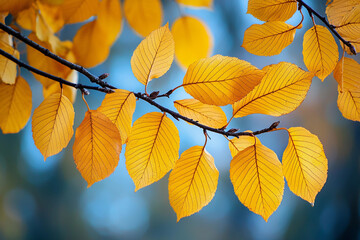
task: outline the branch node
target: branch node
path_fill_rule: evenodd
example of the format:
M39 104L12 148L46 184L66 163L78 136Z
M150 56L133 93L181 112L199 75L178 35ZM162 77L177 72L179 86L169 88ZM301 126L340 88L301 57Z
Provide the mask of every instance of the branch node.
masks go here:
M105 73L99 76L100 81L101 80L106 79L109 75L109 73Z

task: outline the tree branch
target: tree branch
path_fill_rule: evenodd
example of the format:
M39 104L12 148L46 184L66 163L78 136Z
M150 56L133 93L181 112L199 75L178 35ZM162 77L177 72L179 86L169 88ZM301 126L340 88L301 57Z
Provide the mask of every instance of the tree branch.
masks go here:
M352 45L350 41L347 41L342 37L340 35L335 29L335 27L328 22L325 17L322 16L313 9L302 0L296 0L299 4L299 9L303 6L306 8L310 15L311 16L313 14L325 24L334 34L338 39L342 41L345 45L349 47L350 51L355 55L356 55L356 50L354 46Z
M73 83L56 76L50 74L42 71L27 64L16 58L2 49L0 49L0 55L1 55L14 62L19 66L39 75L43 76L50 79L60 83L66 85L79 89L83 92L86 92L85 89L90 89L99 91L107 93L112 92L112 90L108 88L99 87L95 86L90 86L79 84Z

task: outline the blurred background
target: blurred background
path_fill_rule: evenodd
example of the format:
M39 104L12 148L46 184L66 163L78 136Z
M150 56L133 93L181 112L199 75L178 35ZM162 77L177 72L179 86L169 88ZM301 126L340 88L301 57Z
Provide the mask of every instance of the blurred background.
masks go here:
M331 74L323 83L315 76L310 90L304 102L296 111L278 118L257 114L234 120L230 127L256 131L269 126L275 121L281 120L281 127L302 126L318 136L323 144L329 163L328 178L313 207L309 203L294 195L286 185L282 204L266 223L261 217L251 212L238 201L229 178L229 169L231 157L226 140L220 136L210 133L211 138L206 149L215 159L215 163L220 172L218 187L214 199L198 213L176 222L176 216L168 201L168 174L161 180L135 193L135 187L125 168L124 150L120 156L119 165L111 176L89 188L77 170L72 155L73 139L67 148L58 155L48 158L46 163L32 140L31 122L17 135L0 135L0 239L274 239L360 239L360 146L360 123L344 119L337 107L337 83ZM247 0L214 0L213 10L184 8L183 13L198 17L206 24L213 37L213 54L219 54L237 57L247 61L259 68L282 61L291 62L305 69L302 56L302 34L313 25L306 11L302 29L296 32L295 41L279 55L272 57L254 56L241 47L244 32L251 24L262 23L247 13ZM119 88L136 92L143 91L143 85L138 82L132 73L130 61L133 52L142 39L124 21L122 32L106 62L91 70L94 74L110 73L109 82ZM159 90L163 93L181 84L185 71L174 62L169 72L162 77L151 82L147 91ZM191 146L204 144L202 130L183 122L174 121L180 132L181 141L180 154ZM263 144L275 151L280 159L288 141L286 132L274 132L259 136ZM173 0L164 0L163 5L164 14L163 25L167 22L171 25L179 15L179 9ZM41 85L25 70L21 73L30 82L33 93L33 108L38 107L42 100ZM86 107L79 94L75 103L76 116L74 128L78 127L84 116ZM170 99L157 99L162 104L174 110L172 101L190 97L181 89L174 92ZM87 99L91 108L96 110L104 97L103 93L91 92ZM142 101L138 101L134 120L149 111L159 111ZM61 32L61 39L71 39L81 24L67 27ZM305 1L320 13L325 16L325 0ZM301 15L297 13L287 22L294 25L300 21ZM231 107L224 107L227 117L231 117ZM87 79L80 76L80 82L87 83ZM354 57L359 63L360 58Z

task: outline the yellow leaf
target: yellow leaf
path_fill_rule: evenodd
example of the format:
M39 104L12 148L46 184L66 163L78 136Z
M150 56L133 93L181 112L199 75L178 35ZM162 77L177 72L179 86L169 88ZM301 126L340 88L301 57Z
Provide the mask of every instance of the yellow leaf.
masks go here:
M243 47L249 52L256 55L265 56L270 56L280 54L282 50L293 42L296 30L296 27L293 26L280 21L274 21L272 22L267 22L261 25L257 24L252 25L245 31L244 36Z
M114 171L118 164L119 160L119 155L121 151L121 138L118 130L115 124L110 121L105 115L96 110L90 110L85 113L84 119L76 131L75 136L75 141L73 147L73 155L77 168L83 177L87 182L89 187L94 183L102 180L110 175Z
M20 11L25 9L31 6L33 0L0 0L0 12L10 12L11 14L15 14Z
M289 187L291 191L313 205L317 194L322 188L326 181L328 166L326 157L322 145L317 136L312 134L307 130L301 127L294 127L289 129L288 128L289 138L288 145L284 151L282 160L283 166L283 171Z
M265 1L261 0L249 0L247 13L252 15L260 20L265 21L285 21L292 17L295 12L296 12L297 8L297 1L295 0L269 0Z
M59 93L61 92L61 88L59 83L54 81L53 84L52 84L48 86L43 86L43 93L44 99L48 97L54 93ZM63 84L63 95L64 95L69 99L71 103L75 103L77 89L73 87ZM66 80L73 83L78 83L78 72L74 70L72 70Z
M356 90L360 91L360 64L359 64L353 59L345 57L342 57L337 64L333 74L339 85L341 91L342 90L349 90L356 91Z
M0 127L4 134L11 133L16 133L20 131L25 126L29 119L31 114L32 104L32 93L29 85L23 78L19 76L13 85L9 85L4 83L0 83Z
M339 26L346 15L348 15L352 10L354 8L359 4L360 4L360 0L333 0L326 8L326 13L329 23L335 26Z
M276 116L280 116L294 111L302 102L306 96L312 82L313 74L304 71L295 65L290 63L283 62L270 66L267 70L267 72L260 84L244 98L233 105L233 117L243 117L251 114L258 113Z
M16 79L17 71L17 66L14 62L3 56L0 56L0 81L1 81L7 84L14 84ZM9 45L1 41L0 42L0 48L6 52L10 54L16 58L19 59L19 52L15 49Z
M131 59L131 64L132 70L137 80L146 86L152 79L160 77L166 73L170 67L173 61L174 55L174 41L172 36L168 28L168 25L167 25L153 31L148 37L141 42L135 50Z
M144 37L151 33L154 30L161 26L162 18L162 6L160 0L124 0L124 14L130 26L139 34Z
M337 45L331 33L325 26L315 25L305 33L304 37L303 46L303 52L304 62L307 68L323 81L334 69L337 63L339 54Z
M63 3L59 5L60 11L62 12L63 18L66 24L70 24L84 21L88 19L92 16L95 15L98 9L98 0L63 0Z
M75 36L73 40L73 51L76 58L76 62L81 65L87 68L93 67L105 61L109 54L110 46L106 40L106 34L97 22L97 20L88 23L82 26L78 31Z
M182 84L186 92L190 94L193 97L206 104L216 105L221 106L233 103L239 100L252 90L255 86L259 84L264 74L262 71L253 66L249 63L238 58L216 55L212 57L201 59L190 65L187 71Z
M106 95L101 105L98 110L108 117L117 127L120 133L121 138L123 144L126 143L131 132L132 117L135 110L136 104L136 99L133 93L126 90L115 90L115 93L107 94Z
M234 138L229 141L229 147L231 154L232 157L236 156L237 154L238 153L242 151L248 147L254 145L255 143L255 138L256 140L256 144L261 144L260 140L256 137L250 136L239 136L239 138ZM252 132L250 131L245 131L248 132Z
M188 16L184 16L179 18L173 23L171 31L173 35L175 43L175 55L178 62L182 67L187 68L191 64L197 60L203 58L210 56L213 44L211 34L205 24L201 21L196 18Z
M54 93L44 100L39 107L35 109L32 120L32 127L33 137L35 144L44 157L44 161L48 157L52 156L58 153L67 146L73 135L73 126L75 113L71 102L65 96L60 93Z
M284 179L282 170L282 166L275 153L266 147L260 144L255 144L239 152L232 160L230 164L230 178L233 185L235 193L243 204L255 213L261 215L266 222L269 217L278 207L281 203L284 189Z
M210 8L212 5L213 0L176 0L178 3L194 7L206 7Z
M357 91L351 90L345 90L341 91L340 86L338 89L338 93L339 93L337 102L339 110L340 110L343 116L344 117L350 120L355 121L360 121L360 92L358 89Z
M174 101L174 105L180 114L184 116L199 122L199 123L215 128L220 128L226 125L227 121L226 116L222 109L220 107L211 105L204 104L199 101L195 99L186 99L182 100Z
M16 22L23 28L27 30L34 31L35 31L36 19L36 10L34 7L30 7L20 12L16 15Z
M352 40L359 39L360 37L360 2L359 2L356 7L355 7L346 15L345 15L340 24L340 26L337 26L336 29L341 36L345 38L348 38Z
M65 22L64 21L63 16L60 10L57 6L47 5L49 4L44 4L38 1L37 3L38 11L39 9L38 15L44 22L50 30L54 33L59 31L63 26Z
M170 173L169 180L169 196L170 204L176 213L177 215L177 221L184 217L189 216L199 211L211 201L215 194L217 188L219 173L214 163L214 158L207 152L203 146L194 146L182 153L180 158L176 162L174 170Z
M144 115L136 121L133 126L131 132L126 148L125 156L127 169L136 186L135 191L136 191L159 180L168 172L172 169L179 155L179 148L180 142L178 130L172 121L164 114L157 112L153 112Z

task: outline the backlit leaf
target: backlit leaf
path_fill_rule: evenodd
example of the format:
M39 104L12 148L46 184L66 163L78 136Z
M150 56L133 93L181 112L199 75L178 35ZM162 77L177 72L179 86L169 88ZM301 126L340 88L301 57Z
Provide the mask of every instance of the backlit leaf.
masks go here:
M289 140L288 145L284 151L282 160L283 166L283 171L289 187L291 191L313 205L317 194L322 188L326 181L328 166L326 157L322 145L317 136L312 134L307 130L301 127L295 127L288 129L289 135Z
M67 146L73 135L73 126L75 113L72 104L69 99L60 93L54 93L44 100L39 107L35 109L32 119L32 127L33 137L35 144L44 157L44 161L48 157L52 156L58 153Z
M59 5L59 7L61 11L66 24L68 24L80 22L84 21L88 19L96 13L98 9L98 0L63 0L63 3Z
M360 91L360 64L359 64L353 59L345 57L342 57L339 61L334 71L334 77L337 81L341 90L347 90L356 91L356 90Z
M59 83L54 81L53 84L52 84L48 86L43 86L43 93L44 99L48 97L54 93L59 93L61 92L61 88ZM76 98L77 89L73 87L66 85L64 85L62 86L63 90L63 95L64 95L69 99L71 103L74 103ZM66 80L73 83L78 83L78 72L74 70L72 70Z
M16 63L3 56L0 56L0 81L9 84L14 84L16 79L17 71L16 67L17 67ZM0 48L6 52L19 59L19 52L15 49L9 45L1 41L0 42Z
M336 27L336 29L341 36L347 38L354 40L355 39L359 39L360 37L360 2L359 2L356 7L355 7L346 15L345 15L340 24L340 26Z
M13 85L6 84L4 83L0 83L0 128L4 134L11 133L16 133L23 129L29 119L31 114L32 104L32 93L29 85L23 78L19 76Z
M261 215L266 222L269 217L278 207L281 203L284 189L284 179L282 170L282 166L275 153L266 147L260 144L255 144L239 152L232 160L230 164L230 178L233 185L235 193L243 204L255 213Z
M212 5L213 0L176 0L178 3L194 7L211 7Z
M297 1L295 0L269 0L265 1L261 0L249 0L248 3L248 8L247 13L252 14L252 15L260 20L265 21L285 21L292 17L295 12L296 12L297 8Z
M293 26L280 21L275 21L271 22L267 22L261 25L257 24L252 25L245 31L244 36L243 47L250 53L262 56L270 56L280 54L282 50L293 42L296 30L296 27Z
M139 34L144 37L151 33L154 30L161 26L162 18L162 6L160 0L124 0L124 14L130 26Z
M282 62L281 63L273 65L267 69L267 72L260 84L244 98L237 102L233 106L233 113L234 117L243 117L251 114L258 113L276 116L280 116L294 111L302 102L306 96L312 82L313 74L304 71L295 65L290 63Z
M16 22L23 28L27 30L34 31L35 31L36 19L36 9L33 7L31 7L24 10L23 10L16 15Z
M348 15L354 7L358 4L360 4L360 0L333 0L326 8L326 13L328 20L331 24L335 26L339 26L343 20L344 16Z
M55 6L41 3L39 0L36 4L38 8L38 15L42 18L44 22L50 30L54 33L58 32L63 26L65 22L64 21L62 13L59 8L58 6Z
M131 64L132 70L137 80L146 86L151 79L160 77L166 73L170 67L173 61L174 55L174 41L172 36L169 30L167 25L154 31L145 39L141 42L135 50L131 59Z
M123 144L126 143L131 131L132 117L135 110L136 104L136 99L133 93L126 90L115 90L115 93L107 94L106 95L101 105L97 110L104 114L114 123L115 123L120 133L121 138Z
M213 56L213 57L201 59L190 65L187 71L182 84L186 92L203 103L222 106L233 103L239 100L252 90L255 86L259 84L264 74L263 72L247 62L234 57L229 57L218 55Z
M180 114L184 116L199 122L199 123L215 128L220 128L226 125L227 121L226 116L222 109L220 107L211 105L204 104L199 101L195 99L186 99L182 100L174 101L174 105Z
M135 191L136 191L159 180L168 172L172 169L179 155L179 148L180 142L178 130L172 121L164 114L157 112L151 112L153 113L148 113L141 117L133 124L132 131L127 144L125 153L127 169L136 186Z
M343 116L344 117L350 120L355 121L360 121L360 92L358 89L357 91L351 90L341 90L339 86L338 90L338 94L339 93L337 102L339 110L340 110Z
M13 14L17 14L16 13L29 7L30 7L33 0L0 0L0 12L9 12Z
M261 144L260 140L256 137L252 136L239 136L239 138L234 138L229 141L229 147L231 154L232 157L236 156L237 154L238 153L242 151L248 147L254 145L255 143L255 138L256 140L256 144ZM249 132L251 131L246 131Z
M184 16L179 18L173 23L171 31L173 35L175 43L175 55L178 62L182 67L187 68L191 64L197 60L203 58L210 56L213 44L211 34L204 23L196 18L188 16Z
M121 151L121 144L122 144L119 132L115 124L110 121L104 114L96 110L90 110L85 113L84 119L76 131L75 136L75 141L73 147L73 155L77 168L83 177L87 182L89 187L94 183L102 180L110 175L114 171L118 164L119 160L119 155Z
M180 158L176 162L174 170L170 173L169 180L169 196L170 204L176 213L177 215L177 221L184 217L189 216L199 211L211 201L215 194L217 187L219 173L215 166L213 157L207 152L203 146L194 146L182 153Z
M303 46L303 52L304 62L309 71L314 72L316 76L323 80L333 71L337 63L339 54L338 47L331 33L325 26L315 25L305 33L304 37Z

